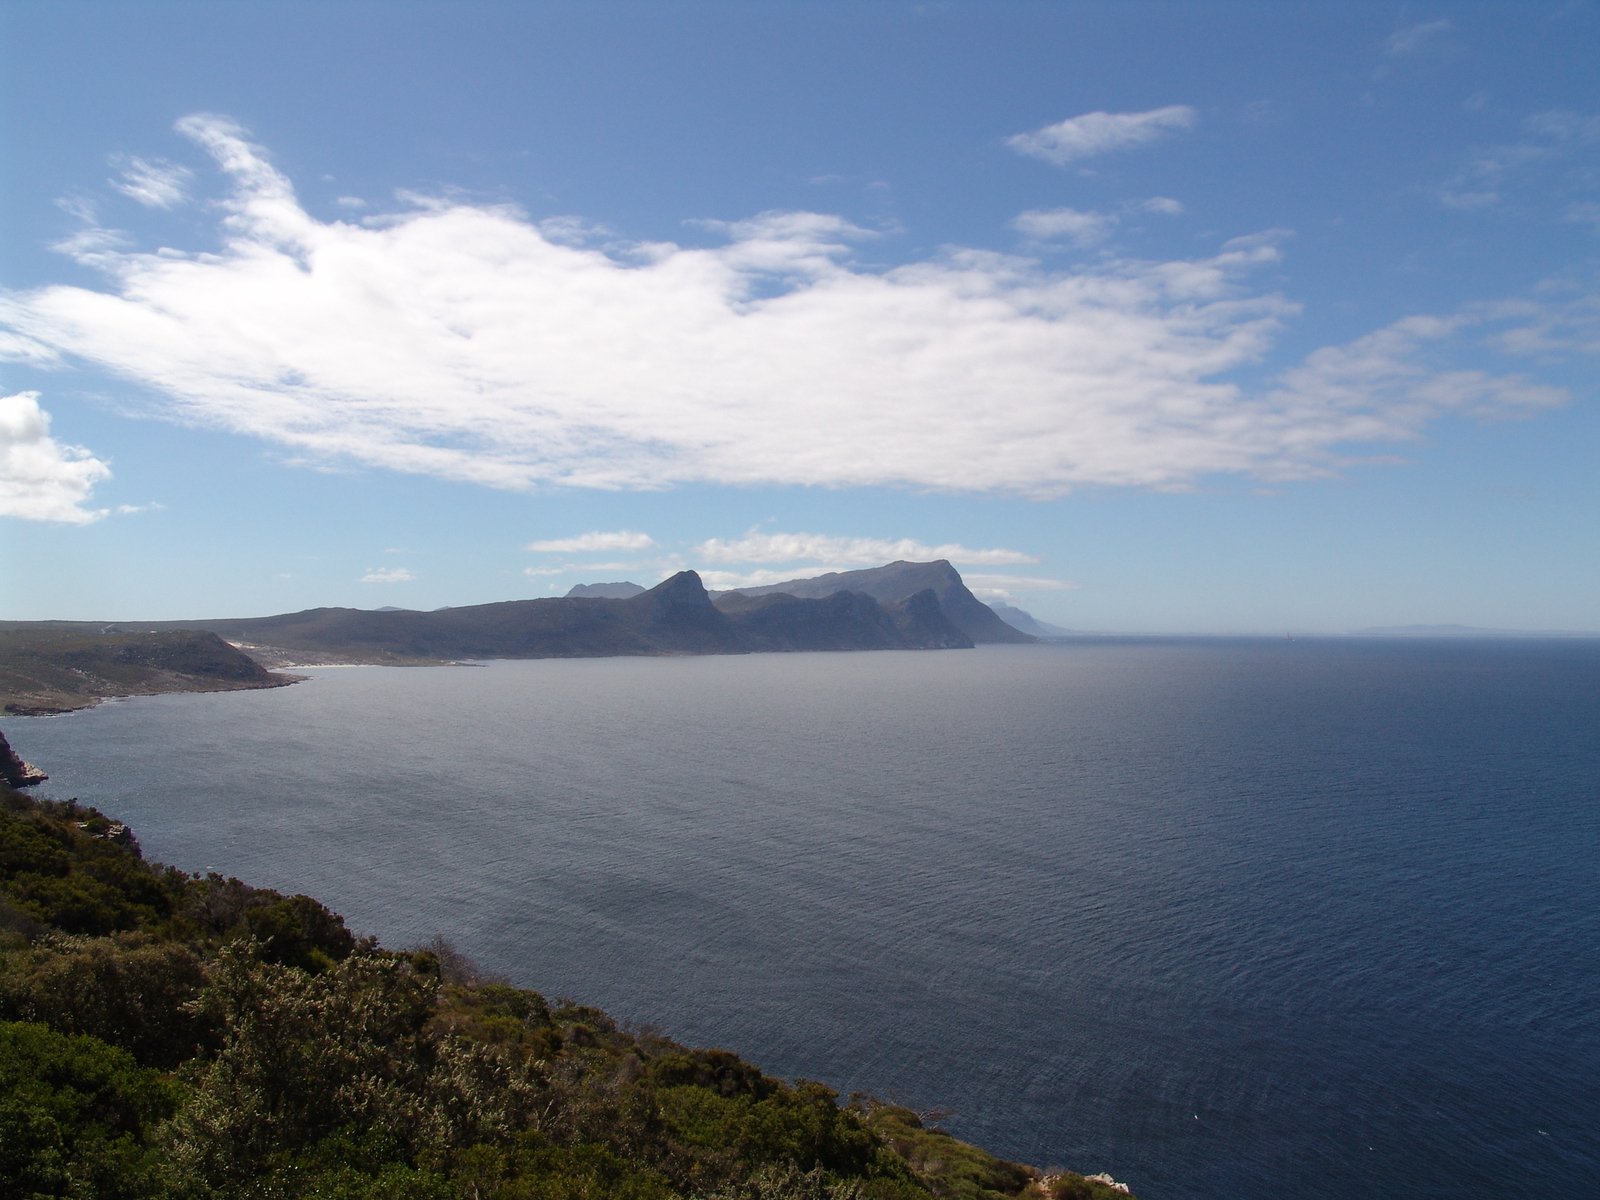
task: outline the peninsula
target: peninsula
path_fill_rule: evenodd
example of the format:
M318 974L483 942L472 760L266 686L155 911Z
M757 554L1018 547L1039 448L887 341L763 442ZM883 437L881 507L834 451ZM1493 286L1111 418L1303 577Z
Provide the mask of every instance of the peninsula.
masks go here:
M944 562L906 563L712 595L694 571L682 571L648 590L626 583L599 585L565 597L520 600L435 610L320 608L268 617L152 622L0 622L0 711L22 714L69 711L106 697L279 686L294 680L271 669L330 663L413 665L481 659L754 653L758 652L958 649L988 642L1018 643L1036 640L1007 624L968 589L952 565Z

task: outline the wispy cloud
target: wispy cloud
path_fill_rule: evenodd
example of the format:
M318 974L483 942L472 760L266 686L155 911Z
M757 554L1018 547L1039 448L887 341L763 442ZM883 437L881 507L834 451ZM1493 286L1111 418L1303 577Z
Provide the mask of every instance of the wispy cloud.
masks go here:
M649 549L655 545L654 539L647 534L637 531L624 530L620 531L593 531L571 537L532 541L526 548L533 552L558 553L628 552Z
M1099 111L1076 116L1031 132L1012 135L1005 143L1019 153L1059 166L1113 151L1144 145L1172 133L1191 128L1199 118L1195 109L1184 105L1175 105L1137 113L1110 113Z
M85 525L104 517L108 510L87 508L94 487L112 476L108 465L83 448L60 443L50 436L50 416L40 406L38 392L28 391L0 397L0 517Z
M1412 24L1395 31L1385 40L1383 50L1385 55L1392 58L1414 54L1437 41L1452 30L1454 26L1450 20L1441 18Z
M1141 213L1174 216L1185 210L1179 201L1164 196L1122 204L1119 212L1101 212L1080 210L1066 207L1027 211L1012 220L1011 227L1033 241L1041 244L1068 243L1082 249L1093 249L1109 241L1118 230L1124 215Z
M860 565L878 565L897 560L922 561L947 559L957 564L1003 565L1037 563L1039 559L1023 552L999 548L971 548L955 543L931 544L908 538L892 539L841 536L799 532L768 532L753 530L736 539L711 538L695 547L696 560L717 563L826 563Z
M1581 186L1589 181L1589 159L1600 142L1600 115L1557 109L1531 115L1522 122L1522 136L1514 141L1474 148L1457 169L1436 191L1439 202L1452 209L1490 209L1500 205L1508 193L1528 195L1536 190L1557 195L1564 189L1556 183L1572 178ZM1569 175L1575 163L1578 175Z
M1080 585L1074 582L1050 577L1024 576L1005 574L963 572L963 580L972 591L979 595L1008 600L1014 599L1019 593L1050 592L1077 590Z
M416 577L414 573L407 568L399 567L392 568L368 568L365 574L361 577L360 582L368 584L397 584L415 581Z
M1108 240L1118 222L1113 215L1063 208L1046 210L1033 210L1020 214L1012 223L1013 228L1028 237L1038 241L1064 240L1082 248L1094 247Z
M107 272L103 290L63 286L0 295L0 348L42 366L83 359L143 386L157 416L263 438L310 465L359 465L507 488L659 489L684 484L899 487L1046 497L1089 485L1181 489L1217 473L1280 479L1323 474L1378 428L1401 440L1460 407L1422 382L1452 378L1443 350L1478 327L1467 323L1388 376L1385 389L1317 391L1310 363L1292 388L1249 387L1297 305L1253 282L1280 255L1274 234L1240 238L1201 258L1158 261L1106 254L1091 262L1051 267L1034 258L955 247L890 268L856 265L848 247L867 233L828 214L771 213L707 230L708 246L595 240L569 222L560 242L516 210L444 198L354 224L312 218L263 151L223 117L187 117L178 127L214 156L228 180L220 250L139 252L101 248L84 261ZM1187 108L1093 122L1057 139L1067 151L1129 144L1193 122ZM645 543L558 538L535 544L555 553L632 550Z
M551 566L523 568L523 575L534 579L567 575L578 573L584 575L589 581L593 581L593 576L599 572L630 572L642 570L638 563L616 562L565 562Z
M121 193L148 207L171 209L186 200L193 173L189 168L161 160L152 162L142 158L117 156L112 163L121 169L119 175L110 181L112 187Z

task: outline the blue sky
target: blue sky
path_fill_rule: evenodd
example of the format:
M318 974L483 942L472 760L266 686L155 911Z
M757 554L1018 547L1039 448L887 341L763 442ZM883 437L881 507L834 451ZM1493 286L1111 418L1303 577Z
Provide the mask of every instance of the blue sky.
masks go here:
M563 593L574 583L699 570L711 586L736 586L908 558L950 557L978 591L1074 629L1305 633L1422 622L1549 630L1600 628L1600 12L1594 4L716 3L555 4L5 3L0 3L0 552L0 617L119 619L262 614L322 605L433 607Z

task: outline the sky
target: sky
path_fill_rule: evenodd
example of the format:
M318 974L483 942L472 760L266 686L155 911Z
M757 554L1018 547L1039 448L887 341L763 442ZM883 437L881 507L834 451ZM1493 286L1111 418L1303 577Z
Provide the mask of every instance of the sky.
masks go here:
M0 1L0 618L122 620L263 615L326 605L428 609L565 593L575 583L628 579L648 586L686 567L723 589L910 559L949 558L977 593L1073 630L1164 633L1323 633L1419 623L1535 630L1600 630L1600 10L1595 3L895 3L345 3Z

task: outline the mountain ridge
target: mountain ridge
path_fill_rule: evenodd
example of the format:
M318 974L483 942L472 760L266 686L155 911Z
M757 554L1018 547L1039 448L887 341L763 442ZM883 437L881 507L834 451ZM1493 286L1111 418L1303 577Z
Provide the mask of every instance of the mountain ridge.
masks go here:
M1022 644L1038 640L1030 635L1007 624L967 588L959 573L948 560L941 559L923 563L898 560L884 566L844 572L834 572L767 585L727 590L749 596L783 593L802 598L817 598L843 591L859 591L881 602L893 602L926 589L931 590L950 621L976 644Z
M580 586L567 595L435 609L320 607L262 617L150 622L0 622L0 706L12 713L71 711L107 697L274 686L295 681L270 669L331 664L421 665L482 659L724 654L763 652L964 649L979 643L1036 641L1011 628L973 595L947 560L829 574L779 585L710 594L695 571L681 571L647 590L625 583Z

